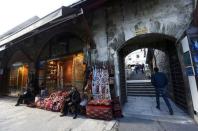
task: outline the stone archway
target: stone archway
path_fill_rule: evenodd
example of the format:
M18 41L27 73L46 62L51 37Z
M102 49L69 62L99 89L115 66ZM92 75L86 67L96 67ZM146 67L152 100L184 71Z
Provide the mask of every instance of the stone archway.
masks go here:
M124 65L124 60L125 56L134 51L138 49L145 48L152 48L160 50L164 52L168 55L170 63L171 74L173 90L174 98L175 103L177 104L185 110L189 110L189 106L188 105L189 99L186 97L188 88L185 80L184 73L184 69L182 65L181 58L182 60L179 50L179 44L176 43L176 39L173 37L161 34L153 33L149 33L151 34L146 34L137 36L131 39L126 42L118 49L117 53L118 59L117 64L118 62L117 68L119 72L117 76L117 80L119 81L118 85L118 93L121 98L122 103L124 103L127 101L125 76Z

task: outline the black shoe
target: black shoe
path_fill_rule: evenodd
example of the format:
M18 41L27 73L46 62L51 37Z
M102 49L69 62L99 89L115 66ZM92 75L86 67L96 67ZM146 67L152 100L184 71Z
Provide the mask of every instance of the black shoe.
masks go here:
M173 111L170 111L169 113L170 115L174 115Z
M19 106L18 102L15 106Z
M160 107L158 106L155 107L159 110L160 110Z
M77 118L77 115L76 115L72 118L75 119Z
M62 117L66 116L66 114L61 114L60 117Z

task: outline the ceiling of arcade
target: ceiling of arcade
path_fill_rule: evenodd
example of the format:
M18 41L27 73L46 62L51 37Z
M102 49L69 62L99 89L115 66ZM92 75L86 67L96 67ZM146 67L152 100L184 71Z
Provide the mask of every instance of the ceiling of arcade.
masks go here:
M20 42L16 43L8 48L7 51L10 55L7 55L7 59L11 59L11 56L14 55L17 50L21 50L30 60L31 61L35 61L42 50L43 47L53 38L62 34L64 34L61 36L65 38L63 39L71 39L76 38L81 40L82 42L82 44L92 44L92 41L90 35L89 29L85 21L81 16L77 18L66 22L56 26L43 27L40 29L38 30L42 30L44 31L40 33L32 36L33 37L27 38L21 38L21 40L20 39L16 39L14 42L21 41Z

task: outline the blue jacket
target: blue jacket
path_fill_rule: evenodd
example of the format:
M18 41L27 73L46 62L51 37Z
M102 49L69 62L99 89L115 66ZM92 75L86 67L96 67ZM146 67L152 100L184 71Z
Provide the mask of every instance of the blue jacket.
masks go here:
M151 80L152 84L158 89L163 89L161 90L165 89L166 85L168 84L168 80L165 74L161 72L159 72L155 73L153 76L152 74Z

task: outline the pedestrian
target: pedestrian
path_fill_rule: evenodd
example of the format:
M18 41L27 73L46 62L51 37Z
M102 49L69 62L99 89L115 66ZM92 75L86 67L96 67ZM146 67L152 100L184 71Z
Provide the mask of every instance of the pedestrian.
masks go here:
M137 65L135 65L135 70L136 74L138 74L139 66Z
M167 96L167 88L168 80L166 76L163 72L159 72L159 70L156 66L154 69L154 73L151 77L151 81L154 87L155 87L156 93L156 101L157 105L156 108L160 110L160 96L162 96L169 110L170 115L173 115L173 111L170 103Z
M141 68L142 74L144 74L145 65L143 64L142 63Z

